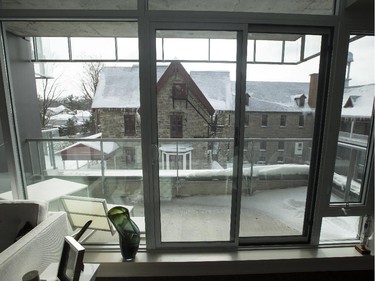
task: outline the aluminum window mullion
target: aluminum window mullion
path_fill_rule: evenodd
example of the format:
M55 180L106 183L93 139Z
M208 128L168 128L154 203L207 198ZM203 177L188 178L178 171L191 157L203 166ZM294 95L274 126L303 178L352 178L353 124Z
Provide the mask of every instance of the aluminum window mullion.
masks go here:
M18 138L17 127L15 117L15 110L13 104L11 95L12 87L11 79L9 71L7 56L7 49L6 30L1 21L0 23L0 97L0 118L4 141L7 146L6 147L8 170L10 177L11 190L14 199L23 199L27 198L26 181L23 170L23 161L21 155L21 150Z
M235 245L239 245L240 216L241 210L242 179L243 165L244 134L245 106L246 83L247 55L247 47L248 25L244 25L243 30L239 32L237 38L237 53L236 76L236 86L235 109L235 124L234 147L232 194L231 215L230 236L230 240L233 240Z
M160 222L160 215L154 211L159 207L155 199L155 193L158 194L156 190L158 188L155 179L157 176L157 163L154 158L154 146L157 141L155 130L156 128L155 118L151 117L156 115L156 96L155 82L152 75L155 74L156 69L154 64L156 47L155 34L152 33L152 29L149 22L142 12L141 14L138 27L139 49L139 75L141 115L141 133L142 137L141 141L142 149L142 165L143 175L145 223L146 229L146 241L147 249L154 249L158 246L160 239ZM146 10L146 1L139 1L139 10Z
M328 92L324 107L324 120L322 120L323 130L322 148L320 156L319 167L319 174L316 185L316 200L313 221L311 239L311 244L318 245L320 240L320 233L323 219L329 208L330 198L335 162L335 154L330 152L336 151L341 115L341 108L343 96L347 57L347 52L349 44L349 35L346 27L346 23L342 21L336 29L328 51L332 57L329 67L330 68L329 79Z

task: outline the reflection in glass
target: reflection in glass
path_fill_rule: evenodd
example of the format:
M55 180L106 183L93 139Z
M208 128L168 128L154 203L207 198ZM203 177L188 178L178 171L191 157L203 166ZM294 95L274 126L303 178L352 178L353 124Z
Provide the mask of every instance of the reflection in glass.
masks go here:
M345 86L343 96L341 112L341 118L334 174L332 184L331 203L346 202L362 202L364 191L362 185L364 174L364 168L366 164L367 147L371 124L371 120L373 112L374 94L375 89L374 82L374 54L373 52L374 44L372 36L360 37L352 37L349 48Z
M320 242L335 242L349 240L359 240L359 226L361 222L360 217L354 217L348 216L346 217L327 217L323 218L322 226L321 229Z
M296 65L276 65L248 64L246 88L246 92L251 94L245 106L245 112L249 114L249 126L245 126L245 133L243 157L243 171L240 228L240 237L291 236L302 235L305 223L306 201L314 126L314 114L317 94L315 92L319 67L319 59ZM298 39L302 36L284 34L268 34L269 38L274 38L274 40L262 40L262 61L270 61L281 60L282 41L293 37ZM300 46L300 39L296 41L286 41L285 50L288 58L298 54L297 50ZM304 119L304 126L300 126L301 114ZM264 35L252 33L254 37ZM256 51L258 59L258 43Z

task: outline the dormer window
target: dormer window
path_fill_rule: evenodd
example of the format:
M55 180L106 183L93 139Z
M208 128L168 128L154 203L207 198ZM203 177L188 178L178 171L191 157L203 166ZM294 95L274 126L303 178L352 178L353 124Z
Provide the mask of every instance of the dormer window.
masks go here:
M173 83L172 91L172 95L174 99L186 99L187 93L186 87L186 83Z
M302 107L304 107L305 103L306 97L303 93L302 95L295 97L295 99L297 106Z

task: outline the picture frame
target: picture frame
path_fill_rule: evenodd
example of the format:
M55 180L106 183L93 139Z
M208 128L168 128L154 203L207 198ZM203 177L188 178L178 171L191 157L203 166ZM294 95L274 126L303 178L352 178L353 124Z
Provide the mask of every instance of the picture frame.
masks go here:
M64 243L61 257L58 269L57 277L58 277L60 281L79 281L80 275L83 268L83 259L85 251L85 248L71 236L64 236Z

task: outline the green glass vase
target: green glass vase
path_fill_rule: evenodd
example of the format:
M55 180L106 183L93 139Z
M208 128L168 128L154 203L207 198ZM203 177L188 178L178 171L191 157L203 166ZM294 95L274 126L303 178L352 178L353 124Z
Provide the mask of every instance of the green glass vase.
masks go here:
M108 212L108 217L115 227L118 233L119 237L119 242L122 255L125 261L130 261L134 259L139 247L140 239L140 231L138 227L135 222L131 220L128 209L124 207L120 206L112 207Z

